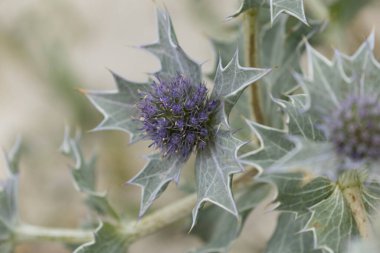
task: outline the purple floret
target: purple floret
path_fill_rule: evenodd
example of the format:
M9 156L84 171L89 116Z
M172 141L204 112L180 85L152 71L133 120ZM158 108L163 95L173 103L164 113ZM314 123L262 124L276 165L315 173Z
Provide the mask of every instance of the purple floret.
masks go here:
M152 84L152 88L149 93L143 94L138 106L140 110L140 119L143 125L142 129L148 139L152 140L151 146L158 148L164 156L178 156L185 161L188 159L193 151L202 150L213 141L214 135L215 119L215 115L218 109L219 101L208 98L207 94L208 90L203 83L193 85L191 81L182 75L178 75L174 78L167 81L159 79Z
M325 120L328 137L334 144L338 154L346 156L355 161L360 161L364 159L376 160L380 160L380 105L378 96L370 95L352 95L342 102L339 108Z

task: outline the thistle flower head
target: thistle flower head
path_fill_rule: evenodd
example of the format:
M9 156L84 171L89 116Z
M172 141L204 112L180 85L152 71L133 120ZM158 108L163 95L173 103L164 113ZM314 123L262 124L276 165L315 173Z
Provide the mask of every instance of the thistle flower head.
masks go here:
M326 124L327 136L334 145L337 153L349 158L354 161L360 161L364 159L377 160L380 158L380 108L379 97L376 95L351 95L345 99L337 110L327 117L325 122Z
M187 160L191 154L193 150L203 150L209 143L213 141L214 131L213 127L214 119L219 102L218 100L209 99L207 95L208 90L203 83L193 85L191 81L182 75L178 75L170 80L163 80L159 79L152 84L152 89L142 95L141 99L138 105L140 112L140 119L143 124L142 130L144 131L147 138L152 140L152 145L159 149L164 156L180 156L182 160Z

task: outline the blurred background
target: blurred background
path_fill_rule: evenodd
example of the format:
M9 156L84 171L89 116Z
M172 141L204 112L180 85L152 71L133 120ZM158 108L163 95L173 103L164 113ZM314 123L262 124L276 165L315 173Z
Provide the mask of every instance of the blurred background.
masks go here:
M79 226L88 214L81 195L74 190L69 169L71 161L60 155L59 150L65 125L75 126L83 131L83 147L87 156L94 152L99 153L98 169L99 179L99 189L108 191L111 202L125 217L136 218L139 206L140 188L123 185L144 166L143 154L147 154L147 143L128 145L129 138L127 134L115 131L89 133L103 118L77 89L99 90L116 88L108 69L134 81L146 81L146 73L159 69L159 62L151 55L133 46L155 42L157 34L155 19L155 10L157 3L151 0L76 1L72 0L2 0L0 4L0 146L6 149L10 148L17 135L22 134L25 150L21 166L20 200L21 216L24 221L41 226L74 228ZM227 28L239 21L227 22L225 18L235 12L241 3L237 0L162 0L157 4L164 4L171 14L180 44L193 59L200 63L204 62L203 71L211 72L215 63L215 54L208 37L224 39L229 36ZM331 22L318 48L328 55L332 55L332 47L336 47L350 54L374 29L379 43L380 35L380 0L368 1L366 6L359 8L355 5L360 1L342 1L330 12ZM130 252L182 252L203 244L198 238L187 234L188 224L179 223L139 241L132 246ZM274 229L276 214L266 211L269 200L251 214L242 235L233 246L232 253L261 252ZM181 183L181 190L172 185L151 208L156 209L185 195L186 189L193 186L193 170L190 162ZM16 253L54 252L58 253L71 252L60 244L52 243L28 243L17 246ZM0 160L0 177L5 163ZM376 51L379 55L380 47L376 46ZM337 15L336 11L345 13Z

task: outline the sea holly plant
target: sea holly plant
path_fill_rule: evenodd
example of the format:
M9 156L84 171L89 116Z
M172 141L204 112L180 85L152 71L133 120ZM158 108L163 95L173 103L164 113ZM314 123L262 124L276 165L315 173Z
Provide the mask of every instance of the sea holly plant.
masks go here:
M264 243L252 237L249 252L259 247L266 253L353 253L361 251L378 252L377 240L380 198L380 185L378 178L380 163L380 64L374 56L375 34L371 34L353 55L347 55L336 49L331 60L323 55L314 47L325 46L323 34L329 20L314 20L305 16L305 8L312 18L329 17L320 13L357 13L338 0L330 2L293 0L243 0L239 10L227 19L234 24L235 40L227 41L212 37L211 42L216 52L216 63L209 73L202 72L202 66L190 58L180 46L168 10L157 9L158 42L139 47L157 57L161 65L159 71L148 74L146 83L135 83L111 71L117 87L114 91L82 91L92 104L105 118L87 137L95 138L99 130L118 130L128 133L132 144L143 140L151 151L142 170L126 183L141 187L139 215L123 211L109 199L106 191L99 191L97 185L96 158L102 154L88 156L86 149L80 145L81 136L66 128L61 152L70 159L70 171L75 187L82 195L88 211L86 217L77 228L50 228L27 224L19 214L18 198L20 141L5 155L5 176L0 185L0 252L13 252L16 245L32 241L48 241L61 242L70 251L76 253L123 253L131 250L130 245L141 238L179 221L184 220L184 236L197 237L205 243L197 248L188 248L189 253L236 252L235 241L243 233L253 229L248 221L253 210L261 205L267 213L274 210L278 213L275 230ZM188 195L159 209L149 210L157 198L163 194L170 183L181 184L181 174L191 157L195 158L195 186L185 191Z
M348 56L337 51L332 61L324 57L308 44L307 49L309 71L305 75L295 74L299 87L306 93L290 95L288 102L276 98L275 102L282 106L288 117L287 131L265 127L253 122L247 122L261 139L262 148L246 154L240 158L248 164L266 167L267 174L262 177L274 182L278 190L277 200L280 204L278 210L296 213L294 225L290 224L291 229L298 227L300 234L293 238L294 243L278 244L279 237L285 238L283 227L278 227L273 239L269 252L286 248L290 253L297 246L300 251L304 246L305 238L314 235L314 246L310 249L331 252L344 252L349 246L352 239L360 236L367 238L371 236L371 225L379 204L379 185L375 179L380 165L378 152L380 152L378 139L379 133L379 100L380 90L378 84L380 66L373 54L374 36L373 33L359 48L355 54ZM327 178L318 177L310 182L302 174L298 180L296 176L283 172L305 168L312 177L325 175ZM270 160L262 157L276 157ZM272 141L275 135L278 141ZM279 222L283 222L283 215Z
M171 181L178 183L182 167L189 158L192 153L196 153L195 171L197 186L197 201L193 211L193 226L203 202L208 201L220 206L234 215L238 215L236 206L231 191L231 179L233 174L240 173L243 169L237 159L237 151L244 143L233 136L233 131L229 126L228 116L239 97L242 90L268 73L268 69L249 68L240 66L237 52L226 66L219 64L215 76L213 88L209 95L202 77L200 66L189 58L179 45L169 16L167 12L159 10L157 14L159 39L157 43L141 47L157 56L161 63L161 69L152 76L151 84L138 84L132 83L120 77L115 77L118 87L118 91L112 93L106 92L86 92L90 100L104 115L106 120L96 129L122 129L132 133L132 141L138 138L151 140L151 146L160 152L148 157L149 161L142 171L128 182L142 187L140 217L144 214L155 199L159 197Z

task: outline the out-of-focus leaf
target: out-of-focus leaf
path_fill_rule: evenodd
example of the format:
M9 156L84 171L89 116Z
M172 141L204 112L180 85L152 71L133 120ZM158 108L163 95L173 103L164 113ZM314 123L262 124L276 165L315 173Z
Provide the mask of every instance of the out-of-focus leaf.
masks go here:
M271 190L270 185L265 183L258 183L244 189L237 197L236 201L239 217L239 219L224 210L216 207L212 207L200 212L198 225L194 228L194 232L207 242L204 246L192 252L195 253L206 253L227 252L231 245L231 244L239 235L243 225L248 215L263 199L267 197Z
M327 252L321 249L313 249L314 241L314 237L312 231L301 232L303 229L308 219L310 219L310 214L297 215L294 213L283 212L285 213L281 213L278 219L276 230L267 244L266 253L296 253L323 253Z
M21 140L18 138L14 145L10 151L4 154L6 162L5 167L5 174L7 177L5 180L0 182L0 249L2 253L11 253L13 250L13 244L14 230L19 223L18 204L18 198L17 194L18 190L18 183L19 163L21 152Z
M292 150L295 146L293 142L287 138L287 135L285 131L281 131L277 129L269 127L256 123L252 121L247 121L247 123L252 130L258 137L260 141L261 147L253 151L248 152L239 156L240 161L245 164L253 166L260 169L260 170L268 168L277 162L277 160L283 157Z
M374 1L372 0L363 0L359 1L353 0L338 0L334 2L329 6L330 16L330 18L331 22L335 23L339 23L341 25L346 25L354 19L357 13L370 3Z
M280 18L273 25L268 22L268 18L263 14L258 17L259 28L261 27L257 37L257 43L260 48L257 60L261 66L273 68L271 73L259 81L260 85L261 96L260 102L263 113L265 116L265 123L270 126L281 129L284 125L284 121L277 104L273 103L271 98L280 99L285 99L284 95L290 92L297 84L291 73L300 71L300 67L299 62L305 48L305 38L311 39L317 34L324 29L325 25L319 22L311 21L310 26L306 26L299 23L292 22L292 20L285 16Z
M106 253L104 252L111 253L126 253L128 249L129 243L126 235L122 232L120 228L108 223L102 223L95 232L94 236L95 240L92 242L84 244L77 248L73 253Z
M331 195L336 185L326 178L320 177L316 178L309 182L307 182L303 174L299 173L275 173L273 174L267 174L262 176L263 179L269 180L275 184L278 192L276 200L279 202L278 210L295 212L298 214L302 214L306 212L309 212L309 208L318 203L322 201Z
M375 207L380 204L380 188L378 183L364 183L367 177L365 173L353 170L343 174L336 183L324 178L316 178L309 182L302 174L276 174L264 176L274 182L278 189L278 195L277 199L280 203L278 209L282 211L289 211L296 214L296 220L300 217L310 217L306 220L303 220L303 226L298 228L298 233L314 233L314 247L308 249L322 249L328 252L344 252L353 238L359 235L358 226L371 226L374 215L376 211Z
M96 160L94 155L90 160L86 160L83 155L82 151L79 145L79 136L73 137L75 138L70 137L70 130L67 128L65 132L63 143L61 147L61 152L70 157L76 163L72 168L72 174L74 181L77 190L86 194L86 204L93 210L98 214L111 217L118 220L118 215L109 203L106 197L106 193L97 192L96 187L96 172L95 170Z

